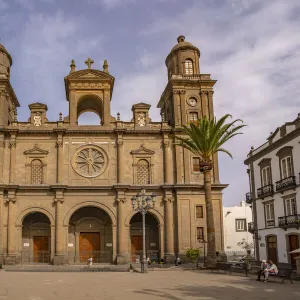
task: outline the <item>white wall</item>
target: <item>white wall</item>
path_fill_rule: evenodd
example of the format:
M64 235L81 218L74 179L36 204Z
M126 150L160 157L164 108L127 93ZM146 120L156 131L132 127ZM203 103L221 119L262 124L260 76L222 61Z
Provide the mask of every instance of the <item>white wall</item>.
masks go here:
M249 243L253 243L253 239L251 234L247 231L249 222L252 222L252 208L246 205L245 201L242 201L240 206L228 207L223 207L223 215L224 237L224 249L227 255L233 254L233 252L241 252L243 250L240 246L236 245L244 239ZM246 231L236 231L236 219L246 219Z

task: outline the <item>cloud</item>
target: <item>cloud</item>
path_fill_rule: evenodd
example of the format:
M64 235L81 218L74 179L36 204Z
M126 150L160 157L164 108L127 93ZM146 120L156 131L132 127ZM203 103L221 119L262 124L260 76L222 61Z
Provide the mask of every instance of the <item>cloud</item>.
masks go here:
M88 3L104 6L103 7L108 10L114 9L118 7L125 6L133 3L137 1L135 0L88 0Z
M9 8L9 7L8 3L4 0L0 0L0 11L5 10L8 8Z

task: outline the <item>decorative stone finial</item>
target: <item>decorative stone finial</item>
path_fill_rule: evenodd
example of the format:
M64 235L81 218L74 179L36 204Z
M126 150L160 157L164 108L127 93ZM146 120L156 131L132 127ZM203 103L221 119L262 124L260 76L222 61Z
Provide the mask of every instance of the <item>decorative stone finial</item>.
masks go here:
M70 69L71 67L70 73L72 73L76 71L76 67L75 62L73 59L71 62Z
M251 151L255 150L254 149L253 145L252 147L251 145Z
M117 116L117 121L120 121L120 113L118 111Z
M270 132L270 135L273 135L273 132Z
M106 58L104 61L103 68L103 72L109 73L108 68L108 62Z
M59 116L59 121L62 121L62 113L60 111Z
M91 65L95 62L90 58L88 58L85 62L85 63L88 67L88 69L91 69Z
M185 36L181 35L177 38L178 43L184 42L185 40Z

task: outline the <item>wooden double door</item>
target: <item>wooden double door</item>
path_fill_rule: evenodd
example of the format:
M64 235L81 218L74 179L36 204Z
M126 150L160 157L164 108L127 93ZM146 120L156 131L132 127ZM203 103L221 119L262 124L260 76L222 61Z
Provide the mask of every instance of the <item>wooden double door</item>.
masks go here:
M33 239L33 261L36 263L49 263L50 261L49 236L34 236Z
M289 241L288 239L289 245L289 250L290 252L299 248L299 236L297 235L289 235L288 237ZM296 253L294 254L290 254L291 256L291 263L292 265L296 265L296 263L295 256L296 258L299 254L300 253Z
M84 263L88 263L87 262L89 258L93 258L93 262L98 263L96 262L100 262L101 253L100 250L101 243L100 242L100 233L92 233L88 232L90 233L80 233L79 240L79 242L80 262Z
M136 236L131 236L131 256L132 262L135 262L136 260L136 256L139 255L140 255L140 259L142 259L143 241L143 236L141 235L134 235Z

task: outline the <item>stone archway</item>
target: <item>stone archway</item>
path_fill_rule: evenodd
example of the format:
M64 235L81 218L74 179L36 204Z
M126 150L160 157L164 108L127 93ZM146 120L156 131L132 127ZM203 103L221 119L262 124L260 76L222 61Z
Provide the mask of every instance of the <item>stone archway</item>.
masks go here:
M159 261L162 255L161 248L162 243L161 242L161 229L159 221L155 215L149 212L145 215L146 249L146 256L153 260ZM132 262L136 262L139 258L142 259L143 242L142 221L142 215L139 213L135 213L130 220L130 231L129 235L130 235L129 251Z
M93 258L93 263L113 263L113 248L114 244L113 231L113 223L111 218L107 212L99 207L91 206L85 206L79 208L73 212L69 219L68 230L68 257L69 263L87 263L88 258Z
M35 211L27 214L22 221L22 230L21 259L22 263L39 263L50 264L52 255L51 250L51 222L48 216L44 213Z

